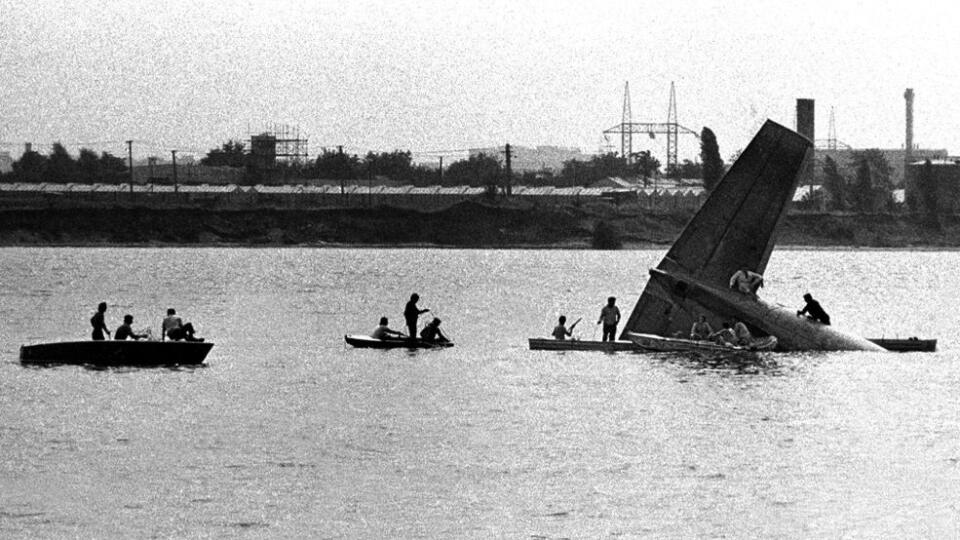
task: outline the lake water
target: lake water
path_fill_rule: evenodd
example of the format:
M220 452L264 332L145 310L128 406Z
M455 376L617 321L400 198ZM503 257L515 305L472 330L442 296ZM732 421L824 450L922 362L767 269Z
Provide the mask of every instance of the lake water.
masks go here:
M775 250L768 269L763 297L798 308L807 290L822 302L838 328L864 335L939 337L937 354L862 353L768 354L748 363L705 363L685 356L528 351L527 337L548 335L558 314L585 318L576 331L584 340L597 337L596 317L607 296L614 295L628 316L662 250L608 252L544 250L0 248L0 529L0 537L483 538L722 537L955 537L960 529L960 340L957 317L959 252ZM135 317L134 328L157 327L167 307L174 307L216 345L201 369L95 369L73 366L26 368L17 361L20 344L89 337L89 316L99 301L108 301L107 324L115 328L127 312ZM343 334L370 332L382 314L401 328L403 305L413 291L438 316L457 347L436 351L359 351L344 346Z

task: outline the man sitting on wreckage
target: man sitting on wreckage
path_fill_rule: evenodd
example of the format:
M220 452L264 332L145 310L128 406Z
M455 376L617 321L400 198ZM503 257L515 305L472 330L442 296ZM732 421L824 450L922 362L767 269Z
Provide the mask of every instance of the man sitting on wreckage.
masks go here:
M744 294L756 295L758 289L764 286L764 280L762 275L752 271L743 266L732 275L729 282L729 288Z

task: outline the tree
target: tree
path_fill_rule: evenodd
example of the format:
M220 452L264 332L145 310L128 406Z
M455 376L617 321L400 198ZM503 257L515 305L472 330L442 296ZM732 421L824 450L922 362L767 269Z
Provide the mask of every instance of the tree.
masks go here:
M561 172L562 184L572 186L586 186L605 178L613 176L627 176L629 172L625 159L612 152L592 157L589 161L573 160L565 161Z
M501 165L497 159L482 153L471 156L467 159L454 162L445 171L445 182L451 185L467 185L475 187L485 187L489 192L495 193L501 174Z
M102 181L101 163L96 153L89 149L81 148L77 162L77 167L79 180L85 183L93 183Z
M410 182L414 175L414 168L412 164L412 155L410 151L401 151L397 150L392 152L377 153L373 152L368 152L362 163L363 172L363 176L370 178L374 176L385 176L397 181L406 182Z
M107 152L102 152L99 161L102 181L106 183L120 183L128 179L128 174L127 161L122 158L113 155Z
M679 166L679 172L680 178L689 179L698 178L702 178L702 167L700 163L690 161L689 159L685 159Z
M205 157L201 159L200 164L206 166L217 166L244 167L247 163L245 148L245 144L239 141L229 140L219 148L210 150Z
M34 183L38 183L42 181L47 164L47 157L39 154L38 152L31 150L23 154L20 159L13 163L13 170L14 174L19 181Z
M825 159L823 169L823 187L825 191L826 200L828 209L842 211L848 208L846 180L839 170L836 161L828 156Z
M47 161L47 166L44 171L43 178L44 182L65 183L76 180L78 173L78 168L76 163L62 144L58 142L53 144L52 149Z
M658 174L661 164L651 153L648 149L641 152L632 154L635 158L634 167L636 171L643 179L645 188L647 186L649 178Z
M852 157L852 163L856 171L855 190L851 197L851 201L858 212L876 212L891 209L894 205L892 195L893 186L890 174L891 169L881 151L877 149L871 149L855 152Z
M720 154L719 148L715 134L709 128L704 127L701 133L701 148L700 157L702 165L702 176L705 190L712 191L719 182L724 173L724 164Z
M327 179L348 180L356 179L361 170L360 160L354 155L345 154L340 146L337 151L334 151L324 148L322 154L317 157L314 170L317 178Z

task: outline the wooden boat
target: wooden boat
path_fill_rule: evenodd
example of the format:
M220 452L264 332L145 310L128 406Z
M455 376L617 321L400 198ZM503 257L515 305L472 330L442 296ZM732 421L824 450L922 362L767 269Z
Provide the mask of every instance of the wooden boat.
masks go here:
M86 364L102 366L149 366L172 365L196 365L202 363L214 344L209 342L126 340L109 340L95 341L89 340L46 343L20 346L20 362L27 364Z
M901 339L899 338L868 338L868 340L890 351L901 352L932 352L936 350L937 343L937 339L922 339L915 337Z
M670 338L652 334L626 332L627 337L642 350L661 352L744 352L771 351L777 346L777 338L772 336L758 338L749 346L720 345L714 342L679 338Z
M414 340L403 338L376 339L366 335L345 335L344 338L346 343L354 347L359 348L390 349L398 348L419 349L445 348L454 346L453 342L440 342L426 341L418 338Z
M631 341L607 341L569 340L559 340L551 338L529 338L529 346L530 350L544 350L565 351L569 350L582 351L633 351L637 350L637 346Z

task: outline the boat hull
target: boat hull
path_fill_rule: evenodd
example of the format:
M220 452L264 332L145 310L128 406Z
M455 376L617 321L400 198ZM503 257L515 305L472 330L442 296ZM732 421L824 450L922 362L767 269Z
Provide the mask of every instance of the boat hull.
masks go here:
M642 350L658 352L710 352L727 353L769 351L774 349L777 344L777 338L768 336L755 340L751 346L738 346L722 345L707 341L702 341L677 338L671 338L650 334L628 332L627 335L634 344Z
M403 348L410 349L428 349L452 347L455 345L451 342L431 342L420 339L413 340L407 339L378 339L363 335L345 335L344 338L346 343L356 348L389 349Z
M579 351L634 351L638 349L632 341L605 341L567 340L559 340L548 338L529 338L529 346L530 350L545 350L564 351L568 350Z
M201 365L214 344L209 342L163 341L134 341L104 340L102 341L81 341L45 343L20 346L20 362L27 364L86 364L110 366Z

